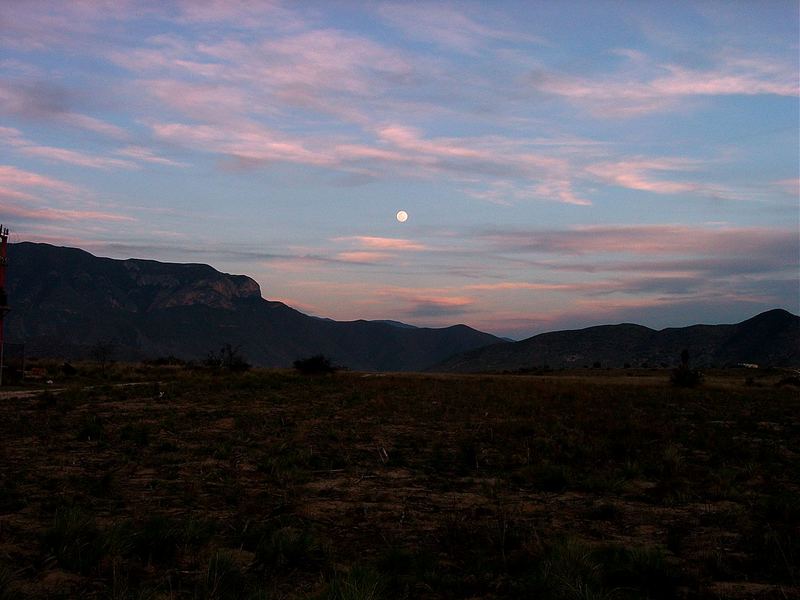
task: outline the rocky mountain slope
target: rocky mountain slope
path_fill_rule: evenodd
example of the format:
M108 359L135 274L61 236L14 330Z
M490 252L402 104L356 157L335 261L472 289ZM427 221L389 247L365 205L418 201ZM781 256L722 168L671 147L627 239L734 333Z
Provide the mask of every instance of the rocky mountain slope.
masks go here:
M264 366L290 366L295 359L319 353L329 356L337 364L358 370L421 370L453 354L500 341L497 337L460 325L439 329L402 327L394 323L362 321L340 322L308 316L282 303L263 300L258 283L246 276L222 274L208 265L163 263L139 259L119 260L96 257L80 249L25 242L10 245L7 289L12 309L5 321L8 342L25 342L28 356L83 357L97 342L112 342L116 359L138 359L172 355L184 359L203 359L227 343L239 348L251 363Z

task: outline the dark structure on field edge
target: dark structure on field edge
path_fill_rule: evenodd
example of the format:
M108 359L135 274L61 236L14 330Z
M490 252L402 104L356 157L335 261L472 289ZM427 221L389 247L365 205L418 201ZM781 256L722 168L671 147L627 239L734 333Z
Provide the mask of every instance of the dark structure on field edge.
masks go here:
M8 230L0 223L0 386L2 385L4 365L4 346L3 323L5 316L10 310L5 289L5 285L7 261Z

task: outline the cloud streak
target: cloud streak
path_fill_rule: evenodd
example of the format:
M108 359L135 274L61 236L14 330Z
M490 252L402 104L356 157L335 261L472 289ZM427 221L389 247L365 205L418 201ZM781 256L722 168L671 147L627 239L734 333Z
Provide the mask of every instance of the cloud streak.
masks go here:
M749 96L766 95L786 97L796 97L799 93L796 69L790 62L780 62L767 58L721 56L712 68L700 69L669 63L655 63L640 53L625 55L632 59L632 68L604 77L592 77L540 70L531 74L528 81L533 89L562 98L598 117L609 118L635 117L655 112L674 110L680 106L681 101L691 98L740 95Z

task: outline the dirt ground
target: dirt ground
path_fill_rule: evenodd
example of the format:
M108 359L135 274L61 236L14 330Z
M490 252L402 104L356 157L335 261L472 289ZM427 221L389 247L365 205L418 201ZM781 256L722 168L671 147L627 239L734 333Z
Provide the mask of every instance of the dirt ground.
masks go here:
M142 370L140 378L161 381L133 386L56 384L61 390L3 396L0 407L0 598L32 597L151 598L523 598L781 598L800 597L800 401L796 387L778 386L779 374L747 381L738 373L710 378L702 387L686 390L669 386L667 374L602 373L531 376L337 375L311 378L281 371L255 371L243 374Z

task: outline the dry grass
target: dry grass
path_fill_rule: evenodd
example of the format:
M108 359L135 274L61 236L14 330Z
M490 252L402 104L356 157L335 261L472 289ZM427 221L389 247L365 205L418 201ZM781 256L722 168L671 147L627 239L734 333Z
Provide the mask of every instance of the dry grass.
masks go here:
M104 386L2 401L0 414L0 597L181 598L548 598L791 597L798 594L800 551L800 404L796 389L775 387L771 378L746 387L740 374L713 373L699 390L671 388L667 372L615 372L552 374L545 377L382 375L347 373L317 378L270 370L223 376L194 371L130 368L117 376L162 383L129 387Z

